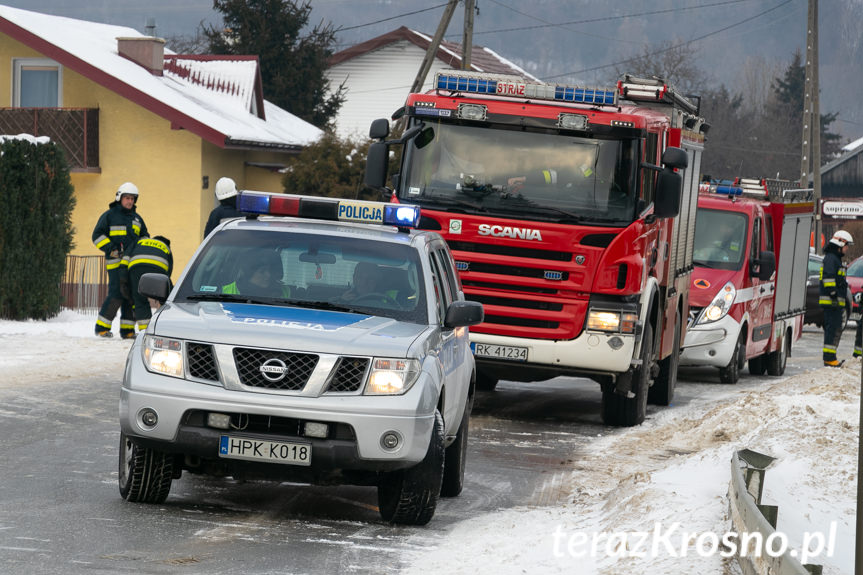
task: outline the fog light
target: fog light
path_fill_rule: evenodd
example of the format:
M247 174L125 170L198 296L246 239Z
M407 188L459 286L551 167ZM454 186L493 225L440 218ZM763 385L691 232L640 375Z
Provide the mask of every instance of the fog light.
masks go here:
M308 437L325 438L328 436L328 425L324 423L314 422L306 422L304 426L304 435Z
M395 432L391 431L385 433L381 438L381 446L386 450L393 450L397 449L400 445L401 441L400 436Z
M231 421L231 416L227 414L217 413L208 413L207 421L207 425L211 427L222 429L229 429Z
M623 347L624 343L622 339L617 336L613 336L608 340L608 344L613 350L617 350Z
M158 421L158 417L155 411L150 408L145 408L139 413L141 422L144 426L152 428L156 425Z

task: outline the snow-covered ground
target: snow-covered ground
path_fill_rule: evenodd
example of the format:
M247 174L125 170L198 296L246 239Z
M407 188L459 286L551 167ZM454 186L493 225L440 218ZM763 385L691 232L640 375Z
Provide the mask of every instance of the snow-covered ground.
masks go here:
M727 386L727 391L696 399L673 409L660 410L641 426L592 439L587 454L576 461L563 487L568 493L566 506L505 509L458 523L429 550L426 532L415 535L425 539L424 550L405 558L411 573L642 573L647 572L700 574L739 573L736 563L714 542L730 530L727 496L732 452L746 447L778 458L767 472L764 503L779 505L778 529L786 536L792 549L800 550L806 532L815 544L821 534L833 549L809 560L824 565L824 575L853 573L855 531L860 364L856 361L838 370L825 368L783 380L767 380L741 391L740 386ZM103 374L120 379L130 342L115 339L105 340L93 336L94 316L65 312L48 322L0 322L0 387L10 387ZM685 533L694 535L689 545L680 543Z

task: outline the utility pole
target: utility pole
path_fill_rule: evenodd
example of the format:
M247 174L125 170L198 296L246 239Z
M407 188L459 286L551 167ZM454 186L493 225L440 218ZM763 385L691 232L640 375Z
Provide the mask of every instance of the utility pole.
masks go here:
M427 50L419 71L415 79L411 88L411 93L419 92L422 87L429 72L443 37L459 0L449 0L438 26L437 30Z
M820 121L819 98L818 65L818 0L808 0L805 79L801 169L801 187L807 187L810 170L813 178L814 200L814 235L813 240L816 253L823 254L823 248L821 238L822 232L820 155Z
M463 32L462 51L462 70L471 70L472 38L475 7L475 0L465 0L464 28Z

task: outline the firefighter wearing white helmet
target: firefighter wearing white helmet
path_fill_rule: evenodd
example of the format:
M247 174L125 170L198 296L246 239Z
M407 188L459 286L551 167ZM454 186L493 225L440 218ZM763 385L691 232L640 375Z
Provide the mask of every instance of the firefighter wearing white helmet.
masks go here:
M120 266L124 255L137 241L139 237L149 237L143 218L136 212L136 204L139 194L137 186L129 181L118 186L114 201L109 204L109 209L100 216L93 231L92 240L95 246L105 254L105 263L108 276L108 293L101 307L96 321L95 334L102 337L111 337L112 322L118 310L121 311L120 336L126 339L135 337L135 321L133 315L133 305L131 301L124 298L120 288Z
M839 367L845 362L837 359L837 351L844 325L845 309L850 310L851 302L846 299L847 289L846 271L842 259L846 252L849 245L853 245L853 239L849 232L842 230L835 232L825 247L820 277L819 302L824 311L824 340L822 355L825 366Z
M205 226L204 235L204 239L208 236L210 232L224 220L232 218L241 217L242 215L236 208L236 198L238 191L236 184L233 179L226 177L222 177L217 181L214 192L219 205L212 210Z

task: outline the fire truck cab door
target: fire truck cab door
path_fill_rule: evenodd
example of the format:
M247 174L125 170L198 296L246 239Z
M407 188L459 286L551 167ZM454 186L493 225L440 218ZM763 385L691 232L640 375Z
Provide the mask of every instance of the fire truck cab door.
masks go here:
M759 279L757 263L760 259L763 251L773 248L769 231L765 226L765 222L762 214L756 211L753 220L753 234L750 249L748 274L752 291L751 297L747 303L750 321L747 348L747 357L757 356L765 352L771 333L775 276L765 280Z

